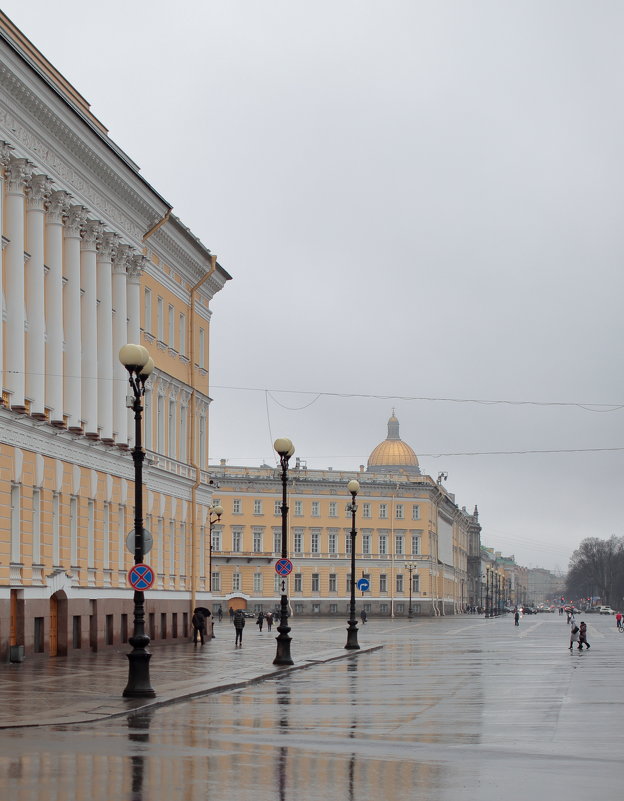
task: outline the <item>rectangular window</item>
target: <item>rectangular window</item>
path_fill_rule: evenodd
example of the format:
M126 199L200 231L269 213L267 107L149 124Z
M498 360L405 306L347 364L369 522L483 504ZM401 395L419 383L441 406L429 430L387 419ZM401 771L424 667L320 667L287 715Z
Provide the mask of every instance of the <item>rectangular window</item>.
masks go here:
M106 645L113 645L114 639L114 620L112 614L107 614L105 617Z
M170 560L169 568L169 572L170 576L175 576L175 564L176 524L175 520L170 520L169 527L169 562Z
M241 573L235 572L232 576L232 592L241 592Z
M312 573L312 592L319 592L320 588L320 574L316 573Z
M295 529L294 536L294 551L297 553L303 553L303 529Z
M213 551L221 552L222 548L222 533L220 528L213 527L212 532L212 547Z
M311 506L311 513L313 517L319 517L320 515L320 503L317 501L312 501Z
M12 563L21 564L21 485L14 483L11 487L11 517L10 521L11 531L11 545L10 558Z
M302 592L302 574L297 572L294 576L294 591L297 592Z
M397 574L396 577L396 592L398 593L402 593L403 591L404 586L403 575L401 574Z
M157 559L157 570L160 575L164 574L164 519L160 516L157 521L157 533L156 537ZM120 515L123 508L124 507L120 507Z
M401 503L397 503L395 509L395 515L396 519L404 519L404 505Z
M379 591L382 592L387 592L387 575L385 574L380 574L379 579Z
M337 517L337 503L335 502L329 502L329 517Z
M41 502L41 490L34 487L32 497L32 528L33 550L33 564L40 564L41 560L41 516L40 512Z
M102 534L103 566L105 570L110 569L110 503L105 502L103 512L103 530ZM147 525L148 530L151 528Z
M420 537L417 535L413 535L412 538L412 555L416 555L420 554Z
M173 399L169 399L168 406L168 455L172 458L176 458L176 401Z
M206 366L206 358L205 335L205 331L202 327L199 330L199 367L205 370Z
M150 289L146 287L144 290L144 330L148 333L152 333L152 294Z
M121 613L121 622L120 639L121 643L126 643L128 639L128 617L127 613ZM149 633L151 638L154 636L152 632ZM153 613L150 613L150 617L153 617ZM153 625L152 628L153 631Z
M415 572L412 575L412 591L415 592L419 592L419 574Z
M78 566L78 499L75 495L70 498L70 561L72 566Z
M263 507L262 500L255 499L254 502L254 508L253 512L255 515L259 515L263 514Z
M329 592L336 592L337 590L337 575L334 573L330 574L329 575Z
M34 651L37 653L44 653L44 617L34 617Z
M275 574L274 579L274 592L279 594L280 592L281 594L281 587L282 577L277 574Z
M179 354L184 356L186 353L185 343L186 341L186 317L184 314L180 314L179 317L178 331L179 343Z
M362 504L362 514L363 518L371 518L371 504L367 502Z
M59 566L60 560L60 494L54 491L52 499L52 560L54 566Z
M211 573L211 587L213 592L221 592L221 577L219 572L216 571Z
M241 552L242 548L241 546L242 542L242 530L238 529L234 529L232 532L232 552Z
M404 539L403 535L396 535L395 540L395 555L402 555L404 552Z
M157 439L156 448L158 453L164 454L164 447L165 443L164 432L164 404L165 400L163 395L158 395L157 399L156 420L157 425L156 430Z
M351 549L352 544L351 535L346 533L345 538L345 553L348 555L352 554L351 553L352 547Z
M346 592L349 593L351 592L351 588L352 576L349 572L346 577Z
M164 342L164 301L162 297L158 296L157 299L157 337L159 341Z
M281 541L282 539L281 530L273 528L273 537L274 545L273 549L275 553L281 553L282 544Z
M329 548L329 552L330 554L334 554L336 553L336 549L337 535L334 533L330 533L328 537Z
M319 553L320 532L314 530L311 535L311 553L315 554Z
M388 516L387 511L387 504L385 503L380 503L379 506L379 518L383 519L387 519Z
M420 508L418 504L414 504L412 507L412 520L419 520L420 518Z
M379 536L379 552L381 556L387 554L387 535L383 534Z
M254 553L262 553L262 529L253 529L253 549Z
M362 554L366 555L370 554L370 539L371 539L369 534L362 534Z
M186 574L186 522L180 522L179 543L179 571L180 575L185 576Z
M294 515L297 516L303 516L303 502L297 499L294 503Z
M232 513L235 514L241 514L242 510L241 505L241 500L239 499L233 499L232 504Z
M74 649L81 649L81 616L73 616L72 635L72 645Z
M338 610L338 608L337 604L333 603L331 604L329 604L329 613L332 614L337 614Z
M274 516L281 516L281 501L275 499L274 504Z
M262 573L256 572L253 577L253 591L256 593L262 593Z
M175 313L173 305L170 304L168 308L168 319L169 339L168 343L169 347L173 349L175 346Z

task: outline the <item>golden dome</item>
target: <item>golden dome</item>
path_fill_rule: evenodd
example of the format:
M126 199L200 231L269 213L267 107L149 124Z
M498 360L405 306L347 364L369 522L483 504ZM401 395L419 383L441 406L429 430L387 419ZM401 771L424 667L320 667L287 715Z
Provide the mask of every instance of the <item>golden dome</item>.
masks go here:
M416 454L412 448L401 440L399 434L399 422L394 413L388 421L388 437L374 448L368 460L367 469L373 472L401 472L420 473L419 463Z

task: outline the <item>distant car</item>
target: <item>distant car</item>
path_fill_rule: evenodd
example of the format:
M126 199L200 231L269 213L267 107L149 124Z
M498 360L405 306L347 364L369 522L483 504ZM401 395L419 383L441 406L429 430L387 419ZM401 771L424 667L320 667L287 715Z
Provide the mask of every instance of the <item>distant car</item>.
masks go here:
M615 610L614 610L609 606L601 606L599 612L602 616L603 614L608 615L615 614Z

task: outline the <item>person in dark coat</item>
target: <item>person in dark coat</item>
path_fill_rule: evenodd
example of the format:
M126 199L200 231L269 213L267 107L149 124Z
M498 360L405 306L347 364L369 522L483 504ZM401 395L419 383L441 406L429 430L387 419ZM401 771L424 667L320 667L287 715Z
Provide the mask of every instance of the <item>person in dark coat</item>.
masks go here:
M583 650L583 644L589 649L590 645L587 641L587 626L585 622L581 622L580 624L579 637L579 641L578 650Z
M273 613L269 611L270 612L267 612L265 618L266 616L267 627L268 631L271 631L273 623Z
M202 646L204 643L205 634L206 628L206 619L203 613L199 610L196 609L192 617L193 635L193 643L197 645L198 635Z
M256 620L256 624L259 628L259 632L262 632L264 620L264 614L263 612L259 612Z
M367 620L367 614L365 610L362 610L360 614L362 624L365 624Z
M515 626L519 626L519 622L520 616L518 609L516 609L514 613Z
M236 635L235 642L235 646L239 645L239 643L242 648L242 638L243 630L245 626L245 618L242 610L240 608L234 612L233 617L233 622L235 629Z

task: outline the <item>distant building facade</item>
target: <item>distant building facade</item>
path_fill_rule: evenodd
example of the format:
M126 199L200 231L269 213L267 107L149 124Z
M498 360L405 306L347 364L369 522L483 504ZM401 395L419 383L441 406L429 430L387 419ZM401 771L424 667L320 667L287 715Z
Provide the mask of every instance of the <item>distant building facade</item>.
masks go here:
M156 366L145 400L145 526L153 532L154 546L147 558L157 572L156 586L146 597L147 629L152 638L177 638L188 634L191 606L207 592L205 530L212 493L208 472L208 351L211 300L230 278L207 248L171 213L171 206L142 178L136 165L116 146L87 103L4 15L0 13L0 198L2 315L0 345L0 660L39 653L52 656L121 645L132 632L132 594L125 576L133 560L125 539L133 527L133 424L125 401L129 390L126 371L118 361L119 348L129 341L147 346Z
M394 413L388 421L388 436L372 451L367 466L355 471L311 470L295 458L289 473L289 555L295 566L287 587L293 615L345 615L348 611L351 583L351 514L345 509L351 498L346 485L354 477L361 485L357 498L356 579L369 578L370 591L356 593L358 608L376 616L407 616L411 600L414 615L448 615L463 611L469 603L479 579L469 575L468 555L479 535L478 517L459 509L441 482L421 473L416 454L399 436L399 423ZM213 607L245 607L254 611L273 609L278 604L280 592L274 564L281 552L281 471L271 467L230 466L224 461L210 469L217 486L214 496L225 510L220 522L213 527L211 577Z

